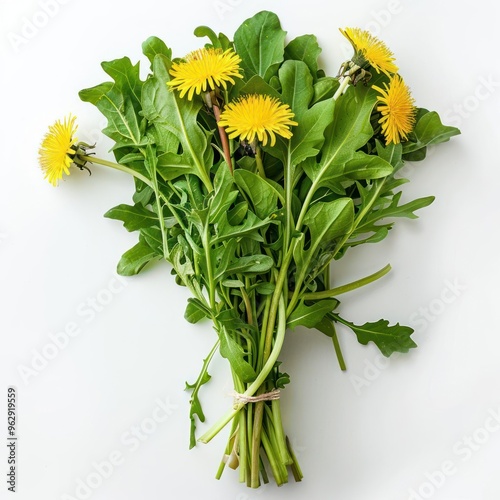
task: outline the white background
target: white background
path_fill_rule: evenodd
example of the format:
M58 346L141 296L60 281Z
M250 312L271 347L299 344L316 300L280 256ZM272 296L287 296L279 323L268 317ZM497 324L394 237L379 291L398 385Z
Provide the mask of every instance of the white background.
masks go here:
M390 500L497 500L500 496L500 427L490 415L500 412L498 223L500 74L498 67L498 4L492 1L370 0L346 2L294 1L188 0L180 2L141 1L53 0L47 16L40 1L1 0L1 126L0 269L1 297L0 437L6 434L6 394L9 384L18 387L18 499L48 500L76 498L157 500L202 498L213 500L295 499ZM132 182L127 176L95 166L91 177L76 169L56 190L45 181L37 164L38 145L49 124L71 112L78 116L80 140L98 141L97 154L108 158L109 141L98 132L104 124L96 108L79 101L77 92L107 79L98 63L127 55L141 61L141 42L151 35L161 36L179 57L201 45L191 32L201 24L231 36L244 19L263 9L275 10L290 38L306 33L316 34L323 49L321 63L332 75L350 52L337 27L356 26L370 29L390 46L419 106L439 111L445 122L460 127L464 135L434 149L425 163L407 166L412 182L405 187L404 200L432 194L438 198L416 221L400 220L384 243L355 250L336 265L334 281L339 284L364 276L390 262L394 268L388 278L343 298L342 314L359 324L382 317L414 326L418 349L387 363L374 346L359 346L350 331L340 331L349 371L340 373L329 338L305 329L288 334L281 360L293 379L282 400L285 425L299 456L305 477L303 483L247 491L230 469L218 483L213 478L225 444L226 432L210 444L188 451L188 394L183 391L185 380L193 381L216 336L208 324L188 325L182 317L188 293L174 284L167 265L157 265L138 276L118 281L114 273L119 256L137 241L117 223L101 216L114 205L131 202ZM231 405L231 383L225 359L216 358L211 369L213 379L201 396L210 425ZM0 444L0 498L10 498L5 480L7 450L3 436ZM64 348L54 351L52 337L72 326L78 332ZM107 479L97 475L94 465L109 461L110 456L122 458ZM130 440L135 425L148 431L143 442ZM78 489L79 480L92 483L92 490ZM168 416L158 405L158 400L169 406ZM43 352L54 359L43 362Z

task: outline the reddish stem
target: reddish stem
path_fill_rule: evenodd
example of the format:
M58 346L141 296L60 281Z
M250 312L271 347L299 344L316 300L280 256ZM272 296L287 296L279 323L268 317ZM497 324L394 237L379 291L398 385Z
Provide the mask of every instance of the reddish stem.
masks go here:
M233 169L230 151L228 137L224 128L219 126L218 127L219 133L221 140L223 150L226 162L232 175ZM220 112L220 108L214 104L213 107L214 114L217 124L219 123L221 113Z

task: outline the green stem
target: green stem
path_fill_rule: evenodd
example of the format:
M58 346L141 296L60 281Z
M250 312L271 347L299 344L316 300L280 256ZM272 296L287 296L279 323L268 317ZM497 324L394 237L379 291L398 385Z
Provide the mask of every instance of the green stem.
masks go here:
M289 248L291 239L293 220L292 208L293 194L293 179L294 169L292 164L289 149L286 164L284 171L285 200L285 227L283 247L286 252ZM288 290L288 286L285 286L285 290Z
M246 419L247 415L246 408L243 408L239 415L239 424L238 428L239 436L239 481L245 484L247 476L247 436Z
M128 174L140 180L154 190L153 182L148 178L130 168L120 164L92 156L82 155L80 158L91 163L99 164L105 166L115 169ZM183 223L181 218L177 215L176 211L171 204L164 194L160 192L160 196L168 207L171 210L182 229L186 230L186 227Z
M346 366L345 362L340 345L335 327L333 323L332 322L333 331L332 340L337 358L339 363L340 368L342 371L346 371Z
M286 441L287 447L289 451L291 457L293 461L293 463L291 467L294 477L295 481L299 482L303 479L303 474L299 465L299 464L288 437L287 436Z
M285 336L286 328L286 312L283 297L279 302L279 310L277 330L274 346L266 362L254 382L252 382L243 395L249 397L253 396L264 382L274 366L277 360L282 348ZM220 420L199 439L200 442L207 443L221 431L246 404L241 402L234 405L232 409L227 412Z
M260 456L260 452L262 437L262 429L264 409L264 402L257 402L254 407L255 408L253 424L253 430L251 444L251 454L250 471L251 477L250 482L251 488L258 488L260 485L259 474Z
M370 200L357 215L352 227L350 231L344 235L344 236L337 244L332 254L331 259L334 259L337 254L342 248L345 243L351 236L358 227L365 216L371 209L373 205L378 198L386 181L388 177L385 177L376 181L375 181L377 185L373 194Z
M208 368L213 357L215 353L219 349L220 340L218 339L207 356L203 361L202 368L200 372L192 390L190 399L191 409L192 411L192 405L201 387L207 381L204 381ZM194 432L194 427L191 432L190 439L190 448L193 448L196 444ZM190 418L193 420L194 416L191 411Z
M245 308L247 315L247 322L250 326L254 324L253 309L250 299L247 293L246 292L245 287L241 287L240 289L245 307ZM245 286L248 286L248 282L247 285Z
M281 465L278 460L276 456L270 439L267 434L265 429L262 429L261 438L263 447L265 451L275 479L277 486L281 486L285 482L285 478L283 476L283 472L280 467ZM260 486L258 483L255 487L252 483L253 488Z
M350 231L344 235L342 239L337 243L331 256L329 261L318 271L321 272L328 266L342 248L345 243L351 236L358 227L365 216L371 209L373 205L379 196L387 178L387 177L379 180L371 199L366 205L358 214ZM300 230L309 204L312 198L312 194L315 190L318 184L317 179L311 187L303 206L297 223L296 230ZM304 275L304 271L297 281L295 291L289 303L287 311L292 311L298 301L298 298L301 291L302 282Z
M352 325L347 321L345 320L337 314L333 313L329 313L329 317L335 321L345 325L346 326L350 327Z
M276 283L275 290L272 297L269 316L267 324L267 329L264 346L263 357L264 363L268 359L272 344L275 323L279 308L282 301L284 305L283 288L287 275L289 266L293 256L293 246L291 246L282 264ZM286 325L286 309L285 311L285 327Z
M253 434L253 413L254 405L249 404L242 411L246 411L246 417L247 449L247 455L245 458L245 464L247 468L246 481L248 487L252 486L251 485L251 474L248 470L248 467L251 463L251 446Z
M207 274L208 286L210 307L212 311L215 311L216 302L215 293L215 288L213 275L212 260L211 256L209 239L210 239L209 229L209 225L205 224L202 240L205 255L207 270Z
M286 279L288 270L293 254L293 245L285 257L279 273L266 320L263 324L259 354L259 360L267 367L272 359L274 359L273 364L269 366L269 373L278 357L283 342L282 340L278 350L277 347L280 325L284 324L282 328L286 331L286 313L283 289ZM262 428L264 407L264 403L260 402L255 405L255 412L253 422L253 427L251 457L251 487L255 488L259 486L259 471L258 467ZM277 316L278 318L278 330L273 350L271 351L273 345L274 329ZM256 389L260 392L265 391L265 387ZM285 309L282 313L278 315L278 310ZM266 381L264 376L262 382ZM276 352L275 356L271 355ZM262 345L262 338L264 341Z
M262 325L259 337L259 348L258 352L256 369L258 373L262 369L263 363L263 355L266 336L267 326L269 315L270 308L271 304L271 296L266 296L263 317L262 321Z
M319 178L312 182L312 184L309 190L302 206L300 214L296 224L296 231L300 231L302 227L304 219L310 204L315 193L319 183L317 181Z
M304 300L319 300L337 296L338 295L349 292L378 280L390 272L391 268L391 264L387 264L386 266L375 273L372 274L363 278L344 285L324 291L307 293L303 295Z
M83 155L79 157L85 161L96 164L98 164L112 168L129 174L133 176L142 181L150 187L153 188L151 180L139 173L130 168L123 165L96 157L87 155Z
M281 461L285 465L289 465L293 462L288 452L283 427L281 413L280 400L274 400L271 402L272 408L272 415L277 445Z
M231 456L235 441L236 430L238 423L235 419L232 424L231 432L230 433L230 437L226 446L224 456L220 464L215 477L219 481L227 464L232 468L231 465L233 465L230 461L228 464L228 460Z
M158 214L158 218L162 237L162 242L164 258L167 261L169 261L169 256L170 252L168 246L168 242L167 231L165 226L165 222L163 214L163 207L161 203L161 196L160 191L158 186L158 182L156 172L152 180L152 186L155 196Z

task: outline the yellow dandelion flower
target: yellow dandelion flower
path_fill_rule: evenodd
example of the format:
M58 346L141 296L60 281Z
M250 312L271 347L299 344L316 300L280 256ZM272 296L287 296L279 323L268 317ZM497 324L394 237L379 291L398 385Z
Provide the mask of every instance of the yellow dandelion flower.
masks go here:
M210 48L202 48L187 55L183 62L173 62L170 73L174 78L166 84L180 91L180 96L182 99L187 92L188 98L191 101L194 93L199 94L208 90L213 90L217 87L221 86L226 90L228 82L235 84L234 78L244 78L239 72L239 64L242 60L231 48L224 51L220 49Z
M70 175L69 168L76 153L74 146L77 141L75 134L77 127L75 124L76 117L70 115L62 122L58 119L53 125L49 127L49 131L45 136L39 150L39 162L45 176L52 185L57 186L58 180L63 178L63 173Z
M366 68L367 64L374 68L378 73L382 72L388 75L392 73L397 73L398 69L394 62L395 58L393 54L387 46L383 42L366 31L359 28L346 28L339 30L349 41L353 47L355 53L352 59L354 63L362 68Z
M289 106L280 102L277 98L273 98L267 95L250 94L228 104L223 112L219 121L219 126L226 128L230 139L239 136L241 140L245 140L249 142L253 142L256 136L263 145L267 145L269 135L272 147L276 142L276 134L288 139L293 135L289 127L298 125L299 124L291 119L295 116Z
M416 109L413 98L408 87L399 75L394 75L391 79L388 85L384 83L385 90L375 85L372 87L381 94L376 99L380 102L376 110L383 114L379 122L382 126L382 131L386 140L386 144L392 143L397 144L403 140L407 140L409 134L413 129L415 122Z

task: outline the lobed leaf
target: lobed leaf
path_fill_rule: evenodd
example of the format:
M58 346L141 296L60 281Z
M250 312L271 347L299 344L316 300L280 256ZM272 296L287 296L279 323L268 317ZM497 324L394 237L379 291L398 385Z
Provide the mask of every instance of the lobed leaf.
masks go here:
M298 37L289 42L285 48L285 60L290 60L303 61L307 66L312 76L316 77L318 70L318 58L322 50L318 43L315 35L306 34Z
M267 180L247 170L237 169L234 173L234 181L243 192L247 194L257 216L262 219L269 217L278 207L278 200L279 194L274 186Z
M370 342L375 343L384 356L388 357L395 352L407 353L410 349L418 346L410 337L414 330L408 326L403 326L398 323L390 327L388 321L382 319L374 323L366 323L360 326L351 323L336 316L336 319L353 330L356 335L358 340L362 345L366 345Z
M288 319L287 326L288 328L293 329L298 326L304 326L308 328L315 328L323 319L327 314L332 312L337 307L339 302L335 299L327 299L316 302L311 305L306 305L302 300L290 315Z
M153 226L158 223L158 217L155 213L139 204L132 206L124 204L120 204L104 214L104 217L117 220L123 221L123 224L127 231L135 231L139 229Z
M449 141L450 138L460 134L460 130L455 127L447 126L443 125L437 112L428 112L421 116L416 125L414 131L415 141L406 142L403 147L403 153L407 154L431 145Z
M255 75L260 75L267 83L271 79L284 59L284 43L286 32L282 30L279 19L274 13L267 11L261 11L251 18L247 19L237 30L234 35L234 42L235 50L242 59L241 66L247 79Z
M138 274L144 267L147 264L158 256L157 252L144 242L139 241L135 246L123 254L118 264L117 269L118 274L125 276L130 276Z
M192 99L194 100L181 99L178 91L171 91L166 84L171 78L169 72L171 61L161 54L157 54L154 59L153 64L154 77L147 80L144 86L142 94L143 115L158 128L162 128L175 136L182 146L185 159L191 164L193 170L198 176L206 181L211 163L205 161L204 154L208 147L207 135L197 122L198 114L202 106L202 100Z
M79 95L82 101L94 104L108 120L108 126L102 131L115 142L114 150L127 146L138 146L143 144L140 121L141 103L141 95L143 84L139 77L139 63L133 65L128 57L108 62L103 62L102 66L106 73L113 78L115 82L106 82L95 87L80 91Z
M220 341L220 352L222 356L228 360L235 373L243 382L248 383L252 382L256 378L256 373L255 371L245 358L246 353L241 345L236 341L225 327L221 327L218 332Z

